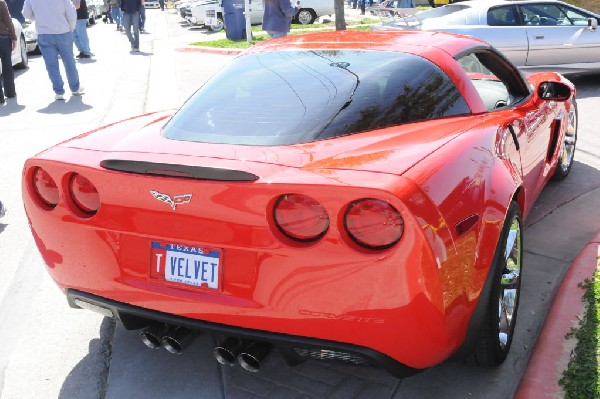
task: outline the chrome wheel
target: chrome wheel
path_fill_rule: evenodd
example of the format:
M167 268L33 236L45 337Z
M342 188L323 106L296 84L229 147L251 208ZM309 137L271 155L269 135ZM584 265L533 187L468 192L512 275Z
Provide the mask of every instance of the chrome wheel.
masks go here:
M316 17L316 16L312 10L306 9L300 9L297 15L297 19L300 24L311 24L315 21Z
M514 330L514 317L520 291L520 280L522 256L521 239L521 228L519 220L516 215L512 220L506 240L504 256L504 270L502 271L500 285L500 294L498 298L498 332L499 343L502 349L505 349L507 345L511 340L511 335Z
M516 324L521 290L522 256L522 220L520 208L514 200L509 207L490 270L491 275L487 283L490 288L489 296L480 298L486 306L485 316L481 323L479 334L473 353L473 359L479 366L496 366L502 363L507 356L513 340Z
M559 158L559 166L563 172L567 172L571 165L573 161L574 155L577 136L577 116L576 107L575 103L573 103L568 116L567 128L564 140Z
M224 23L223 19L219 18L217 18L217 24L215 25L209 26L209 29L214 32L219 32L223 30L224 28Z

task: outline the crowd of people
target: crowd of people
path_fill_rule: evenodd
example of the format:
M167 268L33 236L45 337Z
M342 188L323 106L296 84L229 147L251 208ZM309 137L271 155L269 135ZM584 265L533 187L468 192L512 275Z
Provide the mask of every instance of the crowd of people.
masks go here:
M61 74L59 62L62 62L66 75L67 83L72 95L79 96L84 94L84 89L80 82L75 59L87 59L93 57L87 32L88 18L88 8L86 0L25 0L22 11L22 17L36 22L37 40L55 96L55 100L65 100L65 83ZM0 81L0 104L6 103L6 98L14 98L16 93L11 55L17 44L17 39L15 29L10 12L5 0L0 0L0 61L2 65L2 75ZM139 33L144 32L145 16L144 0L104 0L111 19L117 24L117 30L124 31L131 46L131 52L139 52ZM73 47L74 45L79 52L75 57ZM164 10L164 0L160 4Z

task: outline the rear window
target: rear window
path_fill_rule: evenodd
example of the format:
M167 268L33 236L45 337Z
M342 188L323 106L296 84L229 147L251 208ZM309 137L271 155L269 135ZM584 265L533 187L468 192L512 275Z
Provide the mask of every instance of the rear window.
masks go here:
M469 113L468 106L451 80L435 65L423 58L411 55L389 52L331 50L327 51L289 51L249 54L238 59L199 89L164 128L163 135L169 139L200 142L257 145L286 145L310 142L408 123Z

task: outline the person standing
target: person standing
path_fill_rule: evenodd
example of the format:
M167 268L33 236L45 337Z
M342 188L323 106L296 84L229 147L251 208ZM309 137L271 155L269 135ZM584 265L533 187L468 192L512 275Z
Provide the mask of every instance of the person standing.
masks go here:
M128 39L131 45L131 52L139 52L139 34L140 14L140 10L143 6L141 0L121 0L121 10L123 13L123 26Z
M14 75L11 58L12 58L12 52L15 48L17 43L17 38L13 22L6 3L4 0L0 0L0 60L2 67L2 73L0 83L0 104L5 103L5 96L8 98L12 98L16 96L15 84L14 79Z
M122 18L121 5L121 1L119 0L110 0L110 12L112 16L113 19L117 25L117 30L122 30L123 28Z
M296 1L296 6L292 5L291 0L263 0L263 7L264 9L262 25L262 29L268 33L271 38L279 38L287 35L291 28L291 18L299 11L300 5L300 1Z
M164 12L165 6L165 0L159 0L159 4L162 12L163 10Z
M84 59L91 58L92 54L90 50L89 39L87 32L88 14L88 10L86 0L72 0L77 12L77 19L75 28L73 32L74 43L79 51L79 53L75 58Z
M26 19L35 20L38 37L38 43L55 95L55 100L64 100L64 84L59 67L59 55L62 61L67 77L69 87L73 96L83 95L84 90L80 83L73 52L73 33L77 19L76 9L71 0L25 0L22 13Z

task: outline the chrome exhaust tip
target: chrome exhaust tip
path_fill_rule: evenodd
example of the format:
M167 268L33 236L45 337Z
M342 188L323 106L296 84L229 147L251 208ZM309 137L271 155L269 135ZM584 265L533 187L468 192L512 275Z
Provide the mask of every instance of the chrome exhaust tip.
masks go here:
M168 329L168 325L153 325L148 327L141 332L140 335L143 342L146 346L152 349L159 349L162 345L161 339L165 333Z
M244 348L237 358L239 364L246 370L250 372L256 372L260 371L261 364L266 357L268 356L272 349L272 345L270 343L260 342L254 341Z
M234 337L229 337L221 344L217 346L213 349L213 354L216 360L221 364L229 366L234 366L237 362L237 357L243 348L244 344L240 338Z
M197 337L198 333L183 327L172 327L161 337L161 342L165 349L171 353L176 354L181 354L193 341Z

